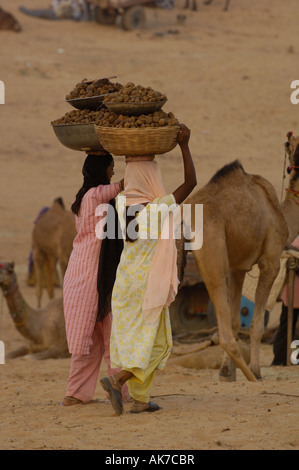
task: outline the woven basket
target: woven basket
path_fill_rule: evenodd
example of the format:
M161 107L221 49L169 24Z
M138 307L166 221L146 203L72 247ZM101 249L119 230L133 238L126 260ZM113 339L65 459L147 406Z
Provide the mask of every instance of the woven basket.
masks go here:
M108 110L118 114L134 116L145 114L153 113L160 110L166 102L166 98L165 100L157 102L132 103L126 102L120 103L104 102L104 104L108 109Z
M78 123L80 124L58 125L52 125L54 131L59 141L65 146L73 150L84 151L104 151L104 150L95 131L95 125L92 123Z
M114 155L136 156L164 154L172 150L177 145L177 137L180 127L180 126L151 127L137 128L121 128L103 127L95 125L95 130L99 137L101 143L106 150Z

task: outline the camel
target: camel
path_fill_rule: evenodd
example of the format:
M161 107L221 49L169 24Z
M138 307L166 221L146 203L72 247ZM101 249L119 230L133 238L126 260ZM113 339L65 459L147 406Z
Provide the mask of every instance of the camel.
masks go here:
M22 29L20 23L15 19L13 15L8 12L7 12L0 7L0 30L12 30L16 32L20 32Z
M10 315L16 328L27 340L27 344L8 354L6 357L10 359L22 356L37 360L42 360L50 358L57 358L68 357L69 355L66 337L63 307L63 302L61 298L52 300L44 307L36 310L27 304L20 291L17 281L17 277L14 270L14 263L8 262L0 263L0 285L7 303Z
M194 219L194 209L196 204L203 204L203 246L199 249L192 251L200 274L207 289L216 312L220 343L225 352L219 379L229 381L236 380L236 366L239 367L249 381L256 381L261 378L259 356L260 343L264 330L264 314L267 300L274 281L279 271L282 251L293 241L299 232L299 139L288 133L286 148L290 162L290 179L284 202L280 204L275 190L271 183L261 176L247 174L238 160L226 165L216 173L206 185L186 200L186 204L190 204ZM256 263L260 271L255 297L255 308L250 328L251 348L251 357L249 367L245 362L240 353L237 342L240 319L239 311L243 284L245 275ZM183 236L178 242L178 268L179 278L182 279L186 255ZM194 233L194 221L191 221L191 228Z
M60 267L62 278L63 278L66 270L73 245L73 241L76 235L75 219L73 213L65 210L62 199L57 197L54 201L50 209L40 216L35 225L32 233L33 253L33 260L36 277L36 288L38 307L40 307L41 303L43 287L42 276L44 263L47 263L48 273L48 295L50 299L54 298L54 273L57 261Z
M191 10L196 11L198 10L197 4L197 0L190 0L190 6ZM225 4L223 10L224 11L228 11L230 0L225 0ZM204 5L209 5L211 4L213 0L206 0L202 3L204 3ZM189 8L189 0L186 0L184 8L187 9Z

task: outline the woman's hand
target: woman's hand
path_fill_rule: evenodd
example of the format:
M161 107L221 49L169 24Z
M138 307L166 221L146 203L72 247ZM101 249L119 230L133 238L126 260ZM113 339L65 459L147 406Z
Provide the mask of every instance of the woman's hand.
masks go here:
M189 141L191 132L189 128L184 124L181 124L177 139L178 143L179 144L181 148L187 146L188 146Z

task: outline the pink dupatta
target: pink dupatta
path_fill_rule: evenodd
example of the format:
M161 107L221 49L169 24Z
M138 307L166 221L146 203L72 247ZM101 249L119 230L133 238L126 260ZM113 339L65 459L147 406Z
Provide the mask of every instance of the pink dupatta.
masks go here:
M149 272L146 291L144 296L143 305L143 310L145 318L151 322L156 322L164 308L169 306L175 298L178 288L177 265L177 251L174 237L173 236L173 215L171 212L165 219L162 226L161 236L158 240L155 252L152 259ZM154 199L164 197L166 194L160 170L157 163L153 161L134 161L127 163L125 174L124 183L125 191L121 194L126 196L126 206L152 202ZM170 233L168 238L162 237Z

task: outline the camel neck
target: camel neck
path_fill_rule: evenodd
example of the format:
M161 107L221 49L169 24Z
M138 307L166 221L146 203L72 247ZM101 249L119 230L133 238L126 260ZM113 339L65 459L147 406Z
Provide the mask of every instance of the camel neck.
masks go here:
M29 308L19 289L18 285L15 277L11 285L7 289L3 290L3 293L7 303L10 315L16 328L21 332L21 334L31 340L34 340L35 338L30 331L28 321L28 312Z
M26 303L20 291L17 283L15 282L6 290L3 291L9 310L9 312L16 326L20 324L25 322L26 312Z
M289 233L287 243L287 245L291 244L299 233L299 206L298 202L294 199L289 197L286 197L281 206L283 214L285 218Z

